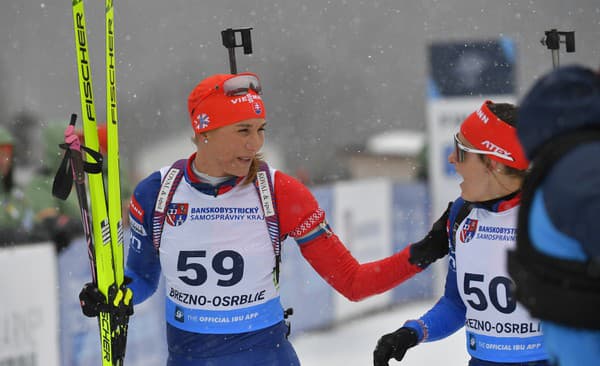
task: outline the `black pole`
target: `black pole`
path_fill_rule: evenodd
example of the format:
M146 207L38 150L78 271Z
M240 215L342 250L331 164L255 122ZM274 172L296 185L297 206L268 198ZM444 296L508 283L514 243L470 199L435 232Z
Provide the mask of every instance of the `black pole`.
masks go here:
M230 48L228 49L230 68L231 74L237 74L237 68L235 54L235 50L234 48Z
M227 48L228 52L230 68L230 72L233 74L237 74L237 68L235 50L236 47L243 47L244 54L252 54L251 30L254 28L243 28L235 29L229 28L221 31L223 46ZM236 33L240 33L241 43L238 44L236 41Z
M565 44L565 49L567 53L571 53L575 52L575 42L574 31L557 31L555 28L545 32L545 36L540 42L547 47L551 52L552 60L553 64L553 68L559 67L560 63L560 56L559 51L561 42Z

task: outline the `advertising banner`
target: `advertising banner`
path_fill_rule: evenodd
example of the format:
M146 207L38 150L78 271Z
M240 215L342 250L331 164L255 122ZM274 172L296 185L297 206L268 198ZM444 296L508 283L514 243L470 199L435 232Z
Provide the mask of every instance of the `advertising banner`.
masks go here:
M282 305L286 308L291 307L295 310L290 320L292 324L292 336L300 334L304 330L316 329L330 326L334 319L333 294L334 290L315 271L301 254L297 243L289 237L282 245L283 251L283 258L281 267L280 288ZM333 190L330 186L311 190L321 207L325 211L327 220L331 221L334 212L333 201Z
M99 332L97 318L87 318L82 313L78 296L84 284L91 281L91 276L86 243L83 237L73 241L58 257L59 269L60 318L61 366L70 366L97 365L101 361ZM167 355L165 321L164 316L164 288L162 280L155 294L145 302L134 308L134 315L130 317L125 362L127 366L162 366L166 364ZM125 243L129 243L129 231L125 230Z
M429 207L430 207L428 190L425 184L419 182L415 183L398 183L393 185L392 214L392 243L394 252L400 252L408 245L422 239L430 229ZM441 286L439 281L434 281L432 267L431 267L398 286L392 290L392 303L406 303L430 298L434 293L436 286Z
M340 182L334 186L334 212L331 225L341 240L359 262L363 263L383 258L392 254L391 218L392 186L390 181L382 179L371 179L358 181ZM337 320L357 315L373 309L380 308L391 302L391 291L364 300L360 302L352 302L336 292L334 296L335 318Z
M0 365L5 366L13 365L34 366L38 365L53 366L59 366L59 338L58 295L56 290L58 286L56 259L53 245L49 243L43 243L4 248L0 248L0 292L2 296L0 303Z

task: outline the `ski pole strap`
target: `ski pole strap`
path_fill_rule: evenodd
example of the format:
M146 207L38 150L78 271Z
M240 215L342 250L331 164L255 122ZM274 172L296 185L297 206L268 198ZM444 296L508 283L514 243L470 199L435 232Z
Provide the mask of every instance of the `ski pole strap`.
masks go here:
M58 146L66 151L53 181L52 194L56 197L62 200L66 200L70 193L74 179L74 174L77 175L76 178L79 184L83 179L83 172L86 172L90 174L96 174L102 172L102 166L103 158L101 154L83 145L80 145L81 150L87 152L96 162L90 162L82 161L81 152L77 150L72 149L69 144L63 143ZM81 170L81 163L83 167Z
M73 177L73 173L71 167L71 157L72 151L68 148L66 148L65 154L53 181L52 191L52 195L62 200L66 200L71 190L74 178ZM59 146L63 148L64 143Z
M266 162L261 162L259 166L255 183L255 187L259 196L262 206L266 224L270 238L272 243L275 256L275 275L276 283L279 284L279 277L281 257L281 245L279 225L276 203L274 196L274 190L270 170Z
M90 155L96 162L90 162L84 161L83 163L84 171L90 174L96 174L102 172L103 157L101 153L97 151L91 149L81 144L81 149Z
M162 181L156 202L153 216L152 231L152 236L154 247L158 251L160 247L160 243L163 229L167 211L176 190L183 176L187 161L185 158L177 161L170 167Z

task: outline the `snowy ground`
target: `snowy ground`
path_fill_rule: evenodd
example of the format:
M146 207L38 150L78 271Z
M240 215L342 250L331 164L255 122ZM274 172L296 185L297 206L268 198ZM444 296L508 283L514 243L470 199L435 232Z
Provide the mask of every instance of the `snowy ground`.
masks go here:
M432 302L423 302L403 305L388 311L350 322L327 331L306 333L295 336L292 341L303 366L321 366L325 365L356 366L367 366L373 364L372 353L375 345L380 336L396 329L407 319L416 318L431 307ZM468 356L466 352L464 330L461 329L449 338L435 342L421 344L409 350L401 363L394 360L390 361L389 365L415 366L434 365L457 366L465 366L468 362Z

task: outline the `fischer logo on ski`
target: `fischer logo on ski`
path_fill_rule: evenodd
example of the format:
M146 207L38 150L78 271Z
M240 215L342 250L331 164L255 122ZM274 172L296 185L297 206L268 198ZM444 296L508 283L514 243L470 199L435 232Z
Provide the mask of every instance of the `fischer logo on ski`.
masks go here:
M105 0L105 56L107 139L107 191L105 191L102 167L104 160L99 151L99 142L95 111L91 67L87 37L85 12L83 0L72 0L73 23L79 87L85 145L81 145L74 132L76 115L72 115L70 124L65 132L65 143L60 146L66 150L65 156L54 181L53 195L66 200L74 180L82 217L82 221L87 245L93 283L104 299L98 311L98 315L102 361L103 366L123 365L127 335L128 319L132 312L132 292L124 285L124 266L122 214L120 180L118 131L114 17L113 0ZM90 208L88 208L88 191L89 195ZM87 186L84 178L87 172Z

